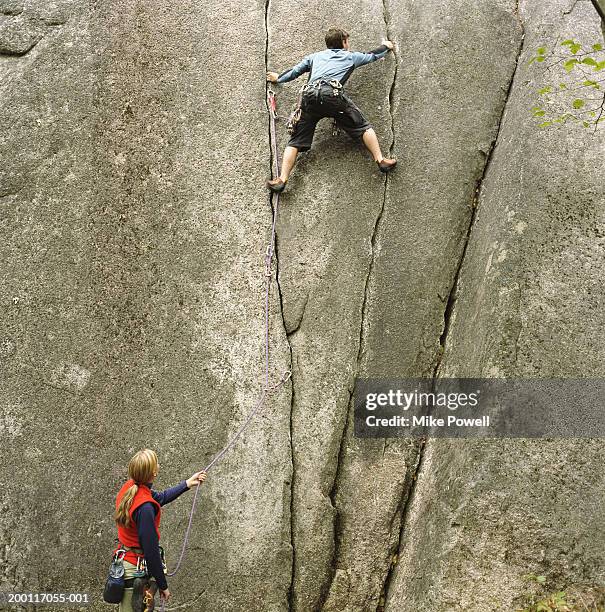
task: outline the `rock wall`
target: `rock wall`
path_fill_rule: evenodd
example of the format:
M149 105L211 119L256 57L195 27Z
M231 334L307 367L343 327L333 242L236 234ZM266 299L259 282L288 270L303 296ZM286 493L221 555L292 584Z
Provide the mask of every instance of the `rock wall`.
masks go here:
M384 36L398 42L398 54L356 71L347 89L373 123L384 149L399 157L399 168L385 179L361 147L321 123L312 151L302 156L284 193L278 218L275 271L270 300L272 376L292 368L292 381L273 398L203 487L185 567L170 581L174 606L191 610L331 612L513 610L527 589L524 574L545 574L551 588L602 583L603 444L599 441L363 441L352 436L352 393L355 376L602 377L603 178L598 161L604 150L603 134L574 128L539 130L531 116L537 73L526 63L536 47L574 36L593 43L601 30L591 3L466 0L455 5L399 0L201 3L0 0L1 212L3 219L0 335L2 472L0 589L91 592L97 610L115 531L111 518L113 501L132 451L148 445L160 453L159 488L170 485L206 464L242 423L263 388L263 256L270 235L271 209L263 183L271 168L263 73L287 68L323 45L323 30L336 22L351 32L354 49L372 49ZM162 537L172 566L181 543L191 499L186 494L164 511ZM296 99L297 82L276 88L282 118ZM287 138L283 120L279 127L280 148Z
M603 134L570 129L550 131L534 129L529 111L538 73L527 63L541 44L551 48L571 35L588 44L598 40L598 23L589 5L522 3L519 11L526 35L496 143L479 190L476 213L454 295L439 375L526 378L590 378L603 376L603 289L599 281L605 259L603 194L605 185L597 160L604 151ZM519 440L471 442L432 440L427 443L418 480L404 530L400 561L395 573L386 610L508 610L522 607L522 594L531 590L526 575L544 575L551 591L604 583L600 549L605 533L597 517L604 511L602 464L605 448L601 440Z

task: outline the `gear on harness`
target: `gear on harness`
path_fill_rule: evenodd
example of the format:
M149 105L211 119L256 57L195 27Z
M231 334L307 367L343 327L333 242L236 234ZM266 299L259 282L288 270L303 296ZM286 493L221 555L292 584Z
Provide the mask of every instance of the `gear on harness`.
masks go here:
M143 577L148 575L146 558L145 560L143 549L139 548L122 545L123 550L134 552L137 556L136 565L136 569L134 573L135 578ZM165 552L163 547L159 544L160 560L163 568L165 572L167 568L165 558Z
M152 612L155 608L155 595L158 589L156 582L145 575L144 577L135 577L133 585L132 606L133 612Z
M291 135L293 135L295 131L297 125L300 120L302 110L299 103L298 105L290 115L287 122L287 132Z
M321 79L310 84L306 84L301 91L301 107L305 101L312 101L321 104L323 103L322 96L322 88L329 85L332 89L332 96L336 97L342 95L343 86L339 81L335 80L325 81Z
M295 132L296 126L300 120L302 111L302 98L305 87L303 86L300 90L297 99L296 105L294 109L290 114L287 121L287 132L291 135Z
M343 95L343 85L337 80L333 80L328 81L320 80L316 81L311 84L305 84L301 89L298 96L295 108L289 116L287 123L287 130L290 135L294 134L297 125L301 118L303 102L303 97L306 95L322 105L321 94L321 89L323 85L328 85L332 87L332 96L338 96ZM332 121L332 135L337 136L340 131L336 117Z
M316 99L320 100L320 94L322 86L327 85L332 86L332 95L337 96L342 95L343 85L337 80L333 79L329 81L321 80L317 80L310 84L305 84L302 89L302 93L309 92L313 92Z

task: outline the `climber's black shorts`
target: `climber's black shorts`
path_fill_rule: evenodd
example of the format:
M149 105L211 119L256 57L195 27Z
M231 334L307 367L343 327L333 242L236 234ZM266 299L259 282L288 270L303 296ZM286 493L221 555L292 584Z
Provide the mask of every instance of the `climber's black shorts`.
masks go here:
M301 116L289 141L288 146L297 147L301 152L308 151L311 147L317 122L324 117L336 118L337 123L352 139L359 139L371 126L360 110L341 89L338 96L333 96L333 87L329 85L322 85L319 92L312 90L303 94L301 104Z

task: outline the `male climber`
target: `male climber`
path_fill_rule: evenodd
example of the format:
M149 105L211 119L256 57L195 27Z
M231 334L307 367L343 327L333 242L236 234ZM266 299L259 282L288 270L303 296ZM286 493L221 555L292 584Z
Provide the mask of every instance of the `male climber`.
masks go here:
M284 190L289 175L295 164L298 152L310 150L317 122L324 117L332 117L354 139L361 138L382 172L387 173L396 166L396 160L383 157L376 134L359 109L343 91L343 86L356 68L385 57L389 51L393 49L393 43L385 39L379 48L367 53L350 52L349 35L344 29L332 27L326 32L325 39L327 49L307 56L296 66L280 74L267 72L267 81L274 83L283 83L291 81L306 72L311 72L302 94L300 118L295 126L290 139L285 149L280 176L267 182L267 187L274 192L280 192Z

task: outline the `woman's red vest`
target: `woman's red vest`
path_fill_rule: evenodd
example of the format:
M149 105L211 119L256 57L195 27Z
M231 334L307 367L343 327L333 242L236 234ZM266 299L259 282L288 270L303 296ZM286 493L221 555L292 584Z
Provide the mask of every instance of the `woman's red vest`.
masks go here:
M144 484L139 484L137 493L135 495L129 511L129 516L131 521L129 528L118 524L118 538L120 543L128 547L137 548L141 548L138 536L137 527L132 518L136 509L146 502L151 502L156 508L155 527L159 540L160 534L159 529L161 514L161 507L159 503L153 499L150 488ZM116 499L116 509L117 509L126 491L134 484L134 480L129 479L122 487L118 493ZM124 557L125 560L136 565L138 558L144 556L133 551L128 551Z

